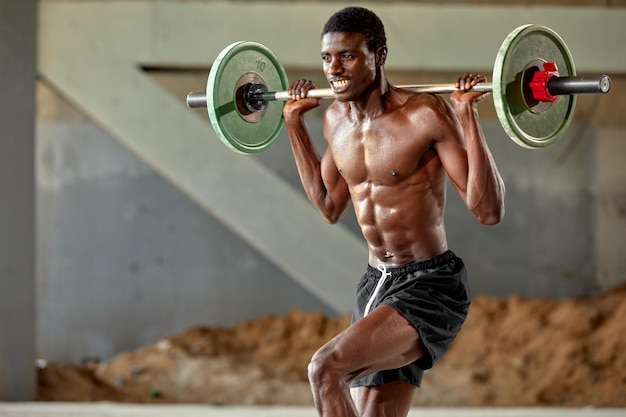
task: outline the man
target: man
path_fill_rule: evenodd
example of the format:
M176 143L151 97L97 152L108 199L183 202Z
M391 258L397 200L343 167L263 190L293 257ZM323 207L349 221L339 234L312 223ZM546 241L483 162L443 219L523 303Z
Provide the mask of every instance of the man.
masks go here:
M486 78L468 73L456 81L457 91L450 95L451 105L439 96L420 94L396 88L387 81L384 69L387 52L384 28L377 16L367 9L352 7L336 12L325 25L321 41L323 69L336 98L324 114L324 131L327 147L321 158L313 146L303 120L304 113L319 105L319 99L307 98L307 91L315 87L309 80L298 80L289 89L294 98L285 104L283 113L299 174L307 196L328 222L337 223L351 201L369 250L367 271L358 285L352 325L317 351L309 364L309 376L316 408L322 417L365 416L406 416L423 375L445 352L458 333L467 315L470 299L463 261L448 249L444 224L446 173L476 219L487 225L498 224L504 213L504 186L482 132L475 104L486 95L466 90Z

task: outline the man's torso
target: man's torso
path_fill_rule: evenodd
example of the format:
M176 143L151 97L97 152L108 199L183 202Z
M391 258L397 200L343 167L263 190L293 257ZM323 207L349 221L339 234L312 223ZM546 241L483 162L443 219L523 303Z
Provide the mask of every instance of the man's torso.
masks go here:
M333 159L341 174L348 184L357 218L369 246L371 262L399 265L430 258L447 250L443 220L445 201L445 173L433 145L433 127L439 121L432 118L433 110L429 103L433 97L416 95L402 91L394 91L390 104L383 113L369 120L353 120L345 104L331 107L327 116L327 138Z

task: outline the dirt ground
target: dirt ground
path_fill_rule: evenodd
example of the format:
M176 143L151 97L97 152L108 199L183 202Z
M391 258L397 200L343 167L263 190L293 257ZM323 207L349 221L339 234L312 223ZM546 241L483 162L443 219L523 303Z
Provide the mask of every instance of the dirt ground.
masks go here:
M626 283L599 296L558 301L517 297L503 299L475 297L467 323L447 355L427 373L415 401L416 406L595 406L626 407ZM153 403L193 403L261 405L311 405L312 401L306 375L306 365L316 348L348 325L349 317L331 319L321 314L293 311L282 317L266 317L227 328L197 326L138 350L119 354L107 362L80 364L48 364L39 369L39 399L43 401L103 401Z

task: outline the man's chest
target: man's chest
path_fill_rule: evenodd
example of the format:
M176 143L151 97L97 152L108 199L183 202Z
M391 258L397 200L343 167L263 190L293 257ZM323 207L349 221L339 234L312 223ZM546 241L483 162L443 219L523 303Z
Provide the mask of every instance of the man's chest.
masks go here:
M431 144L429 138L419 132L419 127L400 124L381 124L371 123L363 126L339 129L330 139L329 144L335 163L343 176L349 184L368 182L394 183L413 175L426 151L430 148Z

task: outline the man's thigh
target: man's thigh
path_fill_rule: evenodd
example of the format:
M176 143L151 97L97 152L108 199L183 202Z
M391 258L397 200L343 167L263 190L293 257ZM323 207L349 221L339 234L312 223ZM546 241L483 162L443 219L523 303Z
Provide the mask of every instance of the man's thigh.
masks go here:
M331 357L337 361L336 365L347 378L347 382L371 373L382 370L399 368L413 362L425 354L426 350L420 340L418 331L394 308L383 304L376 308L367 316L359 320L334 338L319 350L316 355Z

